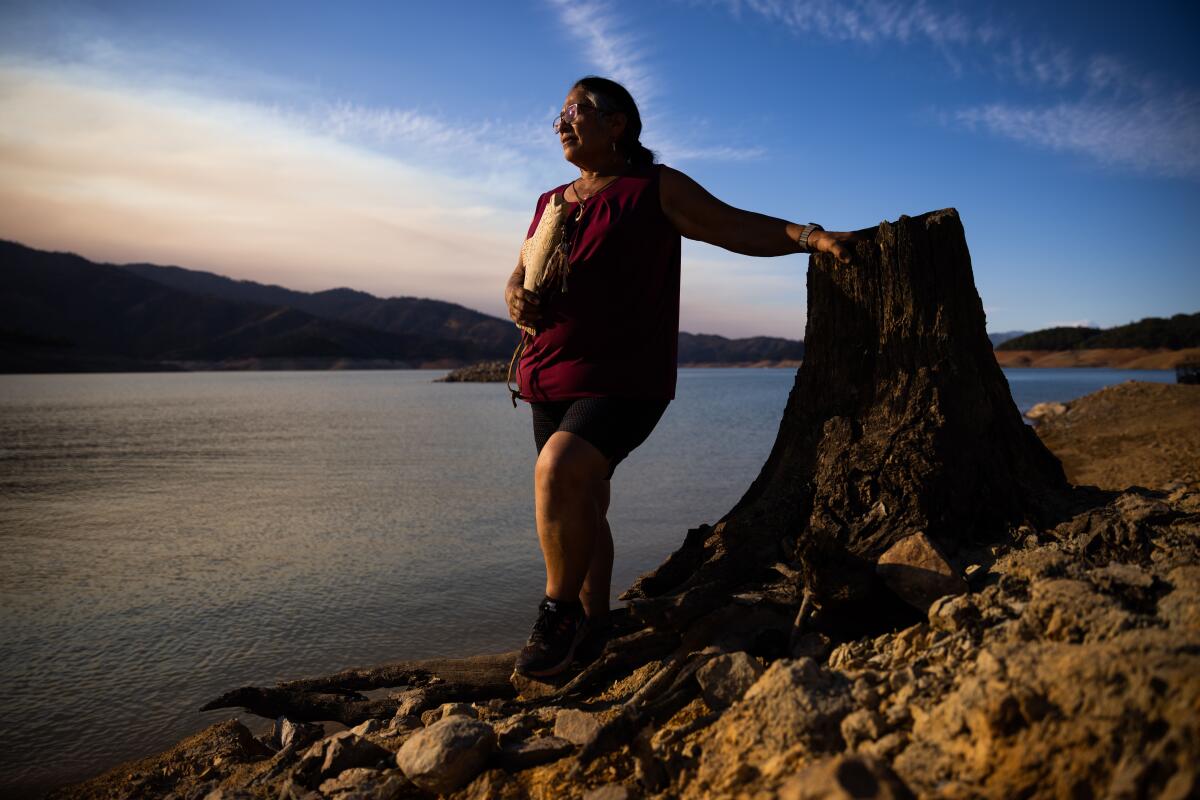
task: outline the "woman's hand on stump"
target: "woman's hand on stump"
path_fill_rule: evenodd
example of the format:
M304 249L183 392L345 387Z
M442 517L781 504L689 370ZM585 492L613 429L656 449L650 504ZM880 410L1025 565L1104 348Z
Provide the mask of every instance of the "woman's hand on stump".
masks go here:
M533 328L541 321L542 313L540 306L540 299L535 292L526 290L521 286L510 286L506 290L506 300L510 317L517 324Z
M814 230L809 236L808 245L810 253L828 253L832 255L842 264L850 264L854 251L854 244L865 237L855 232L819 231Z

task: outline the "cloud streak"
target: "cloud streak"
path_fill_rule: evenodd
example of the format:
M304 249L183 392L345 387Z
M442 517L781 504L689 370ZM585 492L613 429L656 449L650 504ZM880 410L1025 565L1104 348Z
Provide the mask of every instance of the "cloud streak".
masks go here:
M607 4L593 0L549 0L565 30L583 43L589 60L606 76L623 84L639 100L648 101L656 95L658 89L647 65L647 53L643 43L636 34L629 32L624 26L619 15Z
M1025 107L996 103L959 110L953 114L953 121L969 130L984 130L995 135L1057 151L1081 153L1106 166L1125 167L1169 177L1200 179L1200 94L1180 93L1170 97L1150 97L1133 104L1122 104L1084 101L1059 103L1044 107Z
M985 20L973 19L960 11L939 9L924 0L912 4L877 0L722 0L733 15L751 14L788 28L799 35L879 46L887 43L932 45L959 71L964 63L994 73L998 78L1055 95L1053 100L1039 104L995 101L946 112L940 118L966 130L984 132L1045 149L1085 156L1108 168L1123 168L1167 177L1200 178L1200 156L1195 143L1200 140L1200 105L1197 91L1165 88L1157 78L1141 73L1120 60L1104 53L1081 56L1047 37L1030 37Z

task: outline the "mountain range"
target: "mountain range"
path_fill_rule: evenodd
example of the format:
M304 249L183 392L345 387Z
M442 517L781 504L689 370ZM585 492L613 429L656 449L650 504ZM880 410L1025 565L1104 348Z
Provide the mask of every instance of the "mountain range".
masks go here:
M487 359L508 358L518 340L513 323L455 304L427 298L401 297L382 298L346 287L310 293L178 267L141 263L118 265L95 263L74 254L41 251L13 242L0 243L0 372L53 372L257 368L448 368ZM679 363L728 364L801 360L803 342L775 337L728 338L716 335L679 333Z

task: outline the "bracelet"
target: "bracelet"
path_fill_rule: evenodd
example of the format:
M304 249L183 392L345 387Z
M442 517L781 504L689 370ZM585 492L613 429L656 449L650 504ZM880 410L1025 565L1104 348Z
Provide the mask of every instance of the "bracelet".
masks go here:
M803 229L797 243L801 248L803 252L807 253L811 252L808 245L810 234L817 230L824 231L824 228L818 224L809 222Z

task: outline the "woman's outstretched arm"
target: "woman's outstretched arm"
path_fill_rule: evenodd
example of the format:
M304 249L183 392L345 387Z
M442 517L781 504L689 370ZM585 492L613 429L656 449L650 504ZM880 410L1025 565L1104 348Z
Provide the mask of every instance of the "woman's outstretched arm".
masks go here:
M661 174L660 201L664 212L683 236L715 245L734 252L754 256L776 256L802 252L829 252L844 263L849 263L856 234L851 232L814 231L810 234L808 250L802 250L798 244L804 225L732 207L713 196L698 183L682 172L663 166Z

